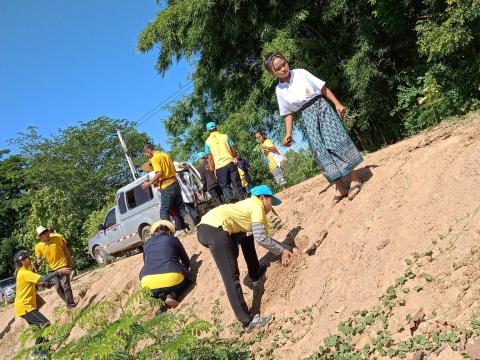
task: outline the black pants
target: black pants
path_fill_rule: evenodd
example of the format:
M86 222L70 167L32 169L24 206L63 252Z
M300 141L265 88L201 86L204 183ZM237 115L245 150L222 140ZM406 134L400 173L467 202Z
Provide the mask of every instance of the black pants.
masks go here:
M184 204L182 196L180 187L177 181L176 181L170 185L166 188L160 190L161 197L160 198L160 217L162 220L166 220L170 221L169 212L170 209L173 208L178 211L180 215L184 218L188 213Z
M38 309L35 309L21 316L22 318L26 320L29 325L38 327L40 328L50 323L48 319L42 314L40 312ZM40 336L41 337L37 337L35 341L35 345L38 345L44 342L44 338Z
M175 293L175 296L177 300L188 287L190 284L190 280L188 280L186 276L183 281L181 283L171 287L163 288L152 289L151 292L152 292L152 296L157 299L160 298L164 301L166 296L172 293Z
M248 236L244 233L234 234L231 235L220 228L216 228L205 224L200 224L197 233L198 239L201 244L209 249L220 272L230 304L238 320L244 325L248 324L252 320L253 316L250 312L244 298L240 281L240 273L237 260L239 253L239 245L240 245L246 262L250 278L254 281L258 280L260 267L255 248L253 236Z
M221 186L226 202L230 202L235 199L242 200L245 198L245 192L242 186L240 176L238 172L238 167L232 162L227 165L223 167L216 169L216 173L219 184ZM232 193L232 187L234 191L234 196Z
M55 289L60 298L65 302L67 306L71 306L75 305L74 298L70 282L70 275L60 275L55 277L52 281L53 281L55 285Z
M209 190L208 191L208 192L212 198L214 206L218 206L223 204L224 203L223 198L223 194L222 190L220 186L216 186L216 187Z

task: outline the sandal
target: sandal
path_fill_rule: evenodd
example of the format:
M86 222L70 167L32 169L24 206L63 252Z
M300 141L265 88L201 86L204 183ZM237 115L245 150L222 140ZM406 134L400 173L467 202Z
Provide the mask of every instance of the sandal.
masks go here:
M333 207L337 204L343 199L348 196L348 194L344 194L342 195L337 195L333 197L332 206Z
M361 183L359 184L357 184L349 188L348 198L351 202L361 190L363 184Z

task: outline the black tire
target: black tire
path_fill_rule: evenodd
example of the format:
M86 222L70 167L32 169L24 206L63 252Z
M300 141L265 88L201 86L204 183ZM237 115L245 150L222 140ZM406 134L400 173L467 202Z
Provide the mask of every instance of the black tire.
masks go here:
M144 242L148 241L151 237L150 231L150 227L149 225L142 227L141 236L143 242Z
M100 246L96 246L93 251L94 255L95 258L98 264L103 267L113 262L113 257L107 254Z

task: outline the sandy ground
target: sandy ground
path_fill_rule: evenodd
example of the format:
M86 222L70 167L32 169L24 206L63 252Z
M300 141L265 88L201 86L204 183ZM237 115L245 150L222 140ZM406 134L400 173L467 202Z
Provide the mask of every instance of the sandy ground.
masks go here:
M263 290L254 293L244 285L246 300L263 314L272 314L276 317L267 335L253 347L259 357L271 352L274 358L283 359L303 358L315 352L322 343L324 337L337 332L337 324L350 316L353 310L370 308L405 269L405 261L414 252L426 252L435 243L433 261L423 264L423 269L436 279L422 291L405 294L406 305L395 312L391 327L404 321L406 314L416 312L421 306L428 315L434 311L445 321L461 326L480 313L479 300L480 285L475 267L480 234L480 190L480 117L477 113L455 123L445 123L437 128L367 155L360 169L361 175L366 182L361 193L352 201L345 200L331 209L333 190L322 175L315 177L279 194L284 203L277 209L284 226L273 235L277 240L295 244L300 248L317 239L321 230L328 230L328 235L314 255L297 254L291 266L284 268L261 248L257 248L260 257L270 264ZM220 316L226 327L225 336L231 336L235 319L227 301L221 279L208 251L198 243L194 235L181 239L190 255L194 256L193 267L197 277L197 285L187 294L178 311L193 311L199 318L212 319L211 310L217 298L224 310ZM142 256L136 255L81 276L72 283L80 308L94 301L113 298L124 289L133 292L139 288L138 274L142 265ZM9 359L18 347L17 338L27 324L21 319L15 319L11 308L0 312L0 358ZM53 318L52 311L62 303L51 290L43 294L47 303L41 311L49 318ZM459 353L447 348L437 359L462 359ZM425 332L440 324L431 321L422 325ZM279 338L278 331L282 326L291 330L289 334ZM246 274L245 263L240 255L239 261L243 278ZM397 334L401 338L409 335Z

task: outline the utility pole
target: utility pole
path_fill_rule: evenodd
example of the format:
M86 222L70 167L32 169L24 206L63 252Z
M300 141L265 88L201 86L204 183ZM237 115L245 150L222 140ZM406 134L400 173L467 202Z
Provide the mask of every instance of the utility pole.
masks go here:
M129 154L128 149L122 137L121 131L119 130L117 130L117 134L120 141L121 145L123 149L130 169L134 180L138 179L137 178L137 174L131 158Z

